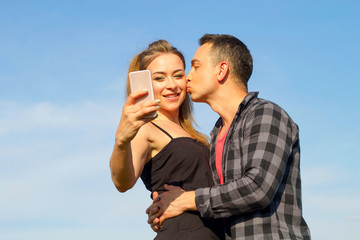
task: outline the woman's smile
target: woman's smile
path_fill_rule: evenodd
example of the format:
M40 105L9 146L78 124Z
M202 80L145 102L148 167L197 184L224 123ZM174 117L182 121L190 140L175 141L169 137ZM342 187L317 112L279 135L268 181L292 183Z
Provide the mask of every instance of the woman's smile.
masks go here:
M179 99L180 93L168 93L170 94L166 94L162 96L165 97L167 100L172 101L177 101Z

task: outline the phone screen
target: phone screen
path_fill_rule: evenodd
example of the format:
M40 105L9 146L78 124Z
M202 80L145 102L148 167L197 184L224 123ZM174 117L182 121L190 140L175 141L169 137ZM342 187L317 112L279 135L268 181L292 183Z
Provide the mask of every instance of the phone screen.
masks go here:
M138 104L145 101L154 100L154 95L151 74L150 70L141 70L143 71L138 71L130 72L129 75L130 86L131 92L139 91L142 90L146 89L148 90L148 94L143 97L138 99L134 104ZM157 112L152 112L143 116L145 117L143 118L153 118L157 116Z

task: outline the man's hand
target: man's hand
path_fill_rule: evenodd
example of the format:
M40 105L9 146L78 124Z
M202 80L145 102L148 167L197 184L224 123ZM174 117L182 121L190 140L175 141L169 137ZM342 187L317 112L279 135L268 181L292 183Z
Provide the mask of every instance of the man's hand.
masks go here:
M197 210L195 203L195 191L185 191L179 187L164 184L164 187L167 191L159 195L157 192L154 192L153 195L154 200L152 204L146 211L148 215L148 223L150 224L152 229L156 232L160 229L162 224L166 219L174 217L179 215L189 210Z

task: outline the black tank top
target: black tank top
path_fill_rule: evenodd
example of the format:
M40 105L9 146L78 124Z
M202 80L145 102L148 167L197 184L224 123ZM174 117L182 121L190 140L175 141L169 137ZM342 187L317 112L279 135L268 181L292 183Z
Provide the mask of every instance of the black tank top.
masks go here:
M164 191L163 184L168 184L178 186L187 191L196 190L197 188L210 187L214 185L208 161L209 157L209 150L204 144L190 137L182 137L174 138L162 128L151 122L155 126L168 136L171 140L162 150L145 165L141 177L147 189L152 192L156 191L160 193ZM223 235L222 230L222 221L201 219L198 212L186 212L177 217L168 219L164 223L156 238L157 239L222 239Z

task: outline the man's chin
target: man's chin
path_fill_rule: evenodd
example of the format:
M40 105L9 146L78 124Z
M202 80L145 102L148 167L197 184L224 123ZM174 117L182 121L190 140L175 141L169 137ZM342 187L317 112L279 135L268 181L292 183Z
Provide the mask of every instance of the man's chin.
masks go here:
M190 93L191 100L194 102L201 102L201 100L194 95L196 94Z

